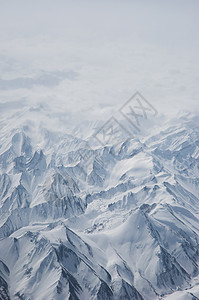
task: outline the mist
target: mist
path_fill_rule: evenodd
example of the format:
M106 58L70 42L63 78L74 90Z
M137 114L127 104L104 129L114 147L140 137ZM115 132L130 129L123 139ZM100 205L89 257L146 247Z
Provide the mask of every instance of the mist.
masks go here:
M76 123L85 120L105 119L118 112L121 106L138 90L156 109L160 115L178 117L179 111L197 111L199 88L199 63L198 59L199 47L199 21L198 16L199 2L195 0L187 1L83 1L20 1L0 1L0 102L10 104L10 109L17 107L12 102L21 103L20 109L31 106L36 107L41 105L46 108L49 112L61 114L66 123Z

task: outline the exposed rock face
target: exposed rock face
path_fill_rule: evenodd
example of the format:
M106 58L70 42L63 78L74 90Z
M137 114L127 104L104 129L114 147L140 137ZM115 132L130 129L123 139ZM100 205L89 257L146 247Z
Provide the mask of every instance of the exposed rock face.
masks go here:
M165 299L171 294L181 292L182 297L197 299L199 252L199 194L198 190L199 176L199 128L196 120L192 119L181 124L168 128L157 135L152 135L144 143L137 140L129 139L118 145L110 147L102 147L94 150L86 148L86 142L68 136L62 137L53 145L53 134L44 134L44 149L36 149L31 137L21 131L4 135L1 143L7 144L0 151L0 299L22 299L26 300L63 299L107 300L134 299L140 300Z

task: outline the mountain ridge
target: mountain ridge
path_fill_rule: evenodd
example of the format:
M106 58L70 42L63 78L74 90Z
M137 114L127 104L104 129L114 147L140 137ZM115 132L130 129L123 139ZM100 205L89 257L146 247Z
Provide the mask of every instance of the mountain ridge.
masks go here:
M197 186L198 182L199 152L198 143L199 129L197 118L192 115L185 115L177 121L168 121L158 132L141 138L129 138L116 144L88 148L88 142L71 135L60 135L53 144L55 134L48 129L42 131L40 144L45 148L36 147L31 138L31 132L27 135L27 130L15 130L6 135L4 129L1 134L0 161L1 168L0 181L0 213L1 217L0 228L0 258L2 262L0 271L0 295L2 299L35 299L42 300L49 297L53 299L149 299L196 299L199 295L197 289L198 281L199 245L198 215L199 211Z

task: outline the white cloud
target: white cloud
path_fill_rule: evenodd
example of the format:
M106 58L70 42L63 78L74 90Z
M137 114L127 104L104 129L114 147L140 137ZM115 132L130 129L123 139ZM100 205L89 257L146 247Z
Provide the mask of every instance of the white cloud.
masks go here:
M78 75L76 79L63 78L54 85L42 85L35 82L25 88L19 86L15 89L9 87L0 90L0 103L19 101L24 97L30 106L39 103L46 104L52 112L62 114L61 120L66 115L66 123L77 123L83 120L94 119L105 119L112 114L117 114L118 109L137 89L153 104L160 113L176 115L180 109L191 110L197 110L199 90L199 64L198 60L199 44L198 32L199 26L198 12L199 4L197 0L183 1L129 1L95 1L30 1L20 0L18 1L0 1L0 16L1 20L0 31L0 50L1 82L20 82L20 78L38 78L43 74L54 74L71 70Z

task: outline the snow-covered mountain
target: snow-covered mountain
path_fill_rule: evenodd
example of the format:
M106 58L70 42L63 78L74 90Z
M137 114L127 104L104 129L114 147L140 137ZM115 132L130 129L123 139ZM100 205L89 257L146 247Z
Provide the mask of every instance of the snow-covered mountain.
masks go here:
M0 279L0 299L44 300L49 299L71 300L142 299L146 300L161 299L199 299L199 217L199 125L198 118L191 115L185 115L177 120L164 123L146 137L129 138L114 145L88 147L88 141L72 134L65 133L43 127L39 127L39 133L35 134L33 123L11 127L11 120L0 123Z

